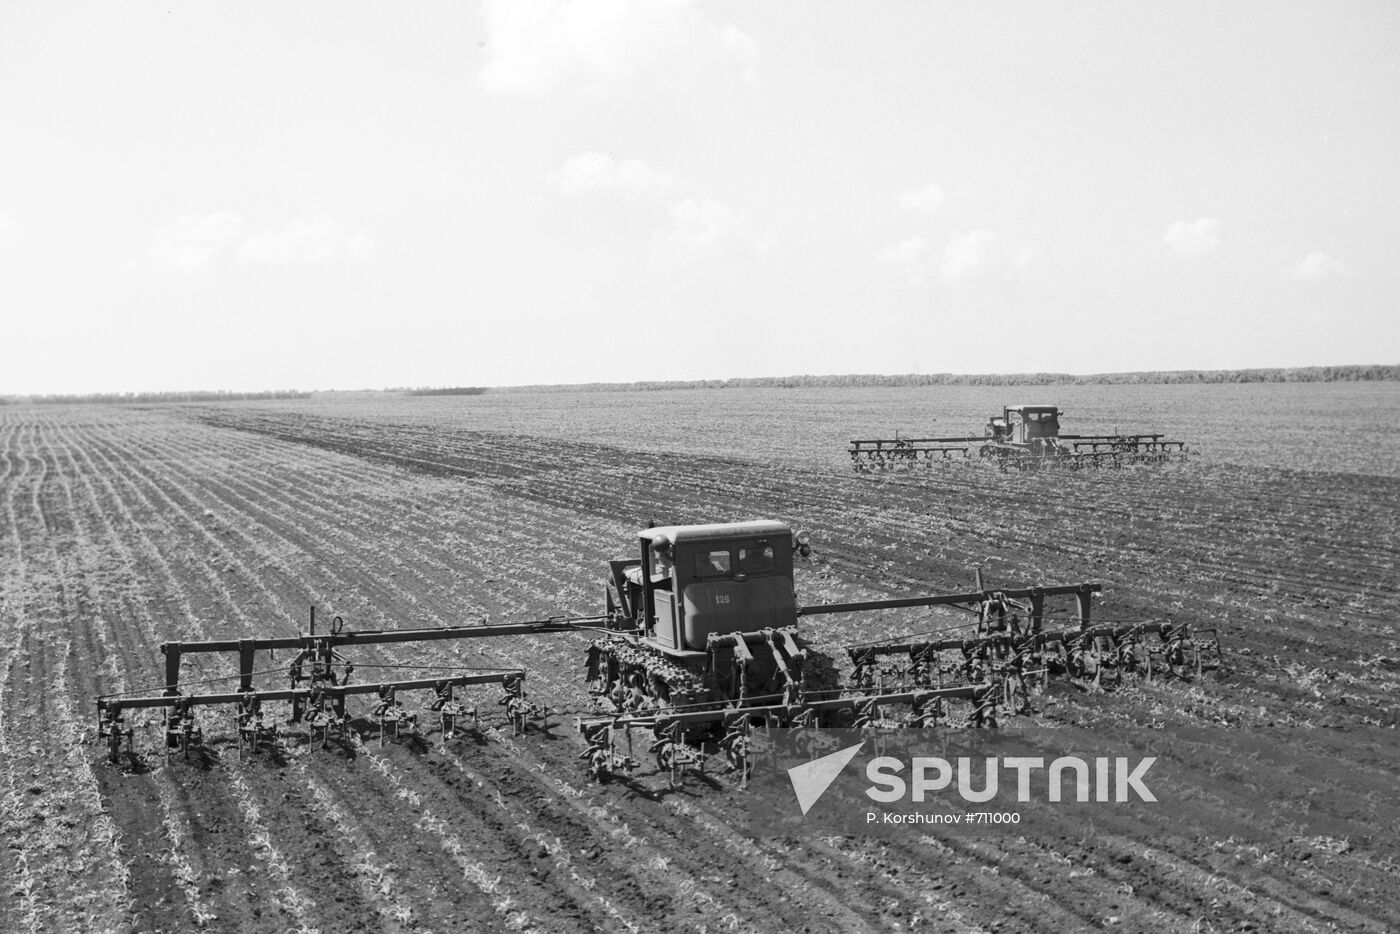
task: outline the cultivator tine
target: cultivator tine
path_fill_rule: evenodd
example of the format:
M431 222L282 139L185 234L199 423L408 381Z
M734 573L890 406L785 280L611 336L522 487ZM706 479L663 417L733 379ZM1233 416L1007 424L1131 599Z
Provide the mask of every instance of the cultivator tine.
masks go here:
M589 747L578 758L586 760L589 777L601 784L606 782L612 777L622 772L629 773L639 765L633 754L632 738L630 728L622 726L618 720L597 724L585 724L580 720L579 729ZM623 728L627 735L628 751L625 755L616 750L616 731Z
M250 691L244 693L239 697L235 717L235 731L238 738L239 760L242 764L247 754L256 755L263 741L267 742L269 746L275 746L278 740L278 731L275 720L270 722L264 717L262 697L258 693Z
M1029 704L1024 683L1019 675L1014 673L1008 673L1003 676L1001 681L1003 698L1003 704L1012 716L1020 715L1029 712Z
M975 726L996 729L998 725L997 711L998 705L998 692L991 684L980 686L973 698L974 705L973 722Z
M502 681L503 694L496 703L505 706L508 719L512 726L513 736L521 736L526 732L531 721L537 719L539 731L548 731L548 707L528 702L523 686L524 672L511 676Z
M1202 675L1204 670L1219 670L1223 664L1223 653L1218 632L1215 628L1194 630L1193 636L1196 640L1203 658L1202 670L1198 670L1198 676Z
M120 760L122 743L126 741L128 757L134 755L132 727L125 725L121 703L113 700L112 702L99 702L99 719L98 734L107 744L110 764L119 764Z
M876 699L872 698L859 702L856 706L856 715L852 726L856 729L865 729L877 724L880 718L880 709Z
M912 725L921 728L935 727L939 725L939 721L944 719L946 715L943 697L935 693L917 695L911 703L913 714Z
M432 687L434 698L424 709L438 715L439 728L443 745L456 736L459 718L471 717L473 731L478 731L480 726L478 711L476 707L469 707L455 699L455 686L451 681L439 680Z
M752 771L752 765L749 759L752 739L752 726L750 718L741 714L732 716L725 721L726 733L719 743L719 747L725 751L729 771L740 771L740 789L745 791Z
M685 740L678 721L660 718L652 727L654 741L647 751L654 756L659 770L668 772L670 788L674 789L683 784L685 771L697 765L702 775L704 771L704 757L701 751L689 745Z
M201 747L203 735L194 713L192 698L184 697L179 699L171 706L166 708L163 724L165 762L169 763L172 750L178 748L181 752L183 759L188 760L191 747Z

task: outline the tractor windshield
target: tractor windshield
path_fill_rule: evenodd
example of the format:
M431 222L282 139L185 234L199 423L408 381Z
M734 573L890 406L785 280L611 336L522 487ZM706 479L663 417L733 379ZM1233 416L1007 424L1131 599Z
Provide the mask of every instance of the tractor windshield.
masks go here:
M772 546L743 547L738 550L738 572L750 575L769 573L774 570L774 554Z
M698 577L705 577L728 576L731 572L731 557L728 549L697 552L695 556L694 574Z

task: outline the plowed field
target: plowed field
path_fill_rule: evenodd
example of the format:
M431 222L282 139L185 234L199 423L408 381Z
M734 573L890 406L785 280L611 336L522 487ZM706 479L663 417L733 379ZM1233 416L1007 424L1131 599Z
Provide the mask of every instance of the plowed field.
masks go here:
M0 406L0 879L0 931L816 931L1386 931L1400 929L1397 619L1400 608L1400 486L1394 453L1364 440L1400 408L1392 389L1341 404L1324 393L1287 431L1263 432L1254 400L1222 395L1208 418L1193 404L1156 419L1138 399L1133 422L1197 441L1204 452L1191 467L1022 476L971 468L870 477L851 473L842 448L875 411L911 412L910 395L835 392L528 394L421 400L395 396L210 406ZM95 742L95 696L161 684L161 642L297 634L314 604L321 620L340 614L351 628L424 627L599 613L606 560L629 555L642 525L774 518L811 531L817 551L797 572L800 604L967 589L972 566L1005 585L1100 581L1100 617L1167 616L1220 630L1229 668L1205 680L1132 682L1104 694L1061 684L1042 700L1034 722L1128 746L1146 735L1193 735L1191 788L1155 819L1045 820L1015 836L930 835L900 843L853 836L750 839L736 814L737 778L715 774L672 791L647 761L631 781L598 786L585 779L571 715L588 711L581 673L585 633L356 650L359 677L372 682L377 666L432 664L525 667L532 698L552 708L548 728L513 736L491 690L476 692L486 728L448 744L356 738L317 750L297 741L240 766L229 711L207 710L205 750L166 763L156 725L136 728L137 761L113 765ZM804 622L818 642L832 646L933 627L926 612L898 611ZM1331 430L1333 457L1298 456L1298 423ZM186 681L229 675L226 659L188 659ZM1066 431L1112 428L1112 415L1078 421L1069 413ZM1004 399L985 389L965 410L983 416ZM976 431L981 422L958 412L935 427ZM1263 803L1271 819L1244 822L1242 805Z

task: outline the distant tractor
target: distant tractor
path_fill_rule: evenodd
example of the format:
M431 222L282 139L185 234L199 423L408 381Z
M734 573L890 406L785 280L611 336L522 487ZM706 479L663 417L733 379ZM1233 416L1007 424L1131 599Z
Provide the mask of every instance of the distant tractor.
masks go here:
M885 469L973 460L995 464L1002 468L1033 469L1048 465L1073 468L1138 464L1159 464L1187 459L1189 452L1186 442L1169 440L1161 433L1141 433L1102 435L1061 435L1059 417L1064 413L1054 405L1025 404L1004 407L1001 415L991 416L982 436L853 440L848 450L856 470Z

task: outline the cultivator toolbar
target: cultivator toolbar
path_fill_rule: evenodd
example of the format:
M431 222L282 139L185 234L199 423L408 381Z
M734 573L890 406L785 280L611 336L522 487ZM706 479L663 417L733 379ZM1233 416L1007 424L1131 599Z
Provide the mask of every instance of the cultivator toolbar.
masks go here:
M1059 432L1058 417L1063 413L1054 406L1042 405L1005 406L1002 416L992 416L981 436L919 438L907 437L851 441L848 450L856 471L900 469L975 462L994 464L1004 470L1034 470L1043 467L1058 467L1072 470L1185 461L1191 453L1185 441L1170 440L1162 433L1117 433L1110 435L1066 435Z

